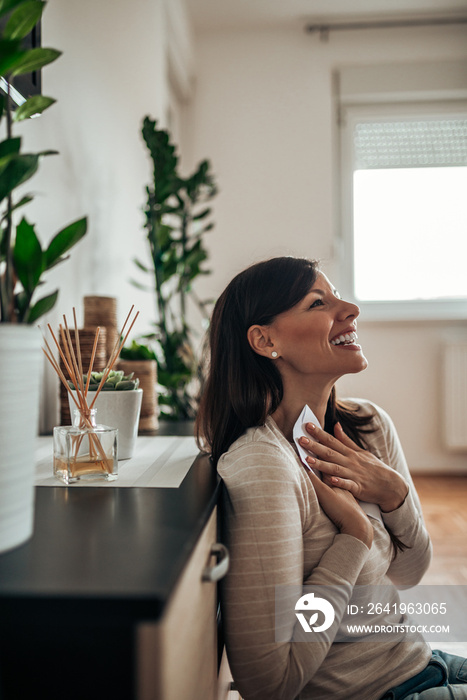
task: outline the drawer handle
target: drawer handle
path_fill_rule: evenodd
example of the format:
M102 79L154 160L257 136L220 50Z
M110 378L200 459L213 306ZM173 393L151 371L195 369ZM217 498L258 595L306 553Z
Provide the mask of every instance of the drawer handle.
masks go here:
M215 582L223 578L227 573L229 566L229 553L227 548L222 543L214 543L211 548L211 556L217 556L218 560L216 564L205 568L202 574L202 581Z

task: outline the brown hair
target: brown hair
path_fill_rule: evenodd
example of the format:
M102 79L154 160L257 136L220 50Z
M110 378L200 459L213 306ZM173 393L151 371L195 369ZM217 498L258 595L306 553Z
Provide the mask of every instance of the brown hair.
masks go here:
M207 443L214 463L247 428L264 424L267 416L275 411L284 395L281 376L274 362L254 352L247 339L247 330L252 324L269 325L277 315L293 307L308 294L316 279L319 268L317 261L291 257L278 257L251 266L236 276L229 284L217 301L212 317L209 336L210 344L210 369L201 400L196 422L196 431L199 443ZM364 447L363 433L368 431L373 415L358 416L354 407L337 400L334 388L330 396L326 413L325 429L331 433L336 422L340 420L345 432L360 445Z
M210 367L200 402L195 429L200 448L210 451L214 464L232 443L250 427L264 425L267 417L276 410L283 396L283 387L280 373L273 361L254 352L247 339L247 330L252 324L269 325L277 315L292 308L308 294L316 279L319 268L317 261L292 257L278 257L252 265L234 277L217 301L213 312L209 334L210 352ZM365 433L373 432L371 425L373 414L357 415L358 406L337 399L334 386L328 400L324 429L332 435L335 424L339 421L345 431L360 447L365 448ZM399 548L398 539L391 535L395 545Z

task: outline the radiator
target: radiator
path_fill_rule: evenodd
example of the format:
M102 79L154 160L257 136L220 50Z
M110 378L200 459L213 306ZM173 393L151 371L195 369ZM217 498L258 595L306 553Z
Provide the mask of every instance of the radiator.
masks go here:
M444 436L446 447L454 451L467 451L467 342L454 342L445 344L443 355L443 400Z

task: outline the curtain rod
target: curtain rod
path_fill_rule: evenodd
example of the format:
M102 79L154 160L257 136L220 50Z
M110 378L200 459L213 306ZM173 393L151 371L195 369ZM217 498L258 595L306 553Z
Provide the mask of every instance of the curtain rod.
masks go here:
M330 31L372 29L400 28L413 27L436 26L458 24L467 24L467 16L462 16L458 17L448 17L409 19L354 21L330 23L310 23L306 25L305 30L308 33L319 33L321 39L326 40Z

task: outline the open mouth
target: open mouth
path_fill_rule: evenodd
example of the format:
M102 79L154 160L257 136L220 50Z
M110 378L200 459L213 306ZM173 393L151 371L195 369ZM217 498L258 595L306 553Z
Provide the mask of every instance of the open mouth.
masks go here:
M334 338L330 341L332 345L336 346L339 345L347 345L354 344L358 338L357 333L354 331L349 333L343 334Z

